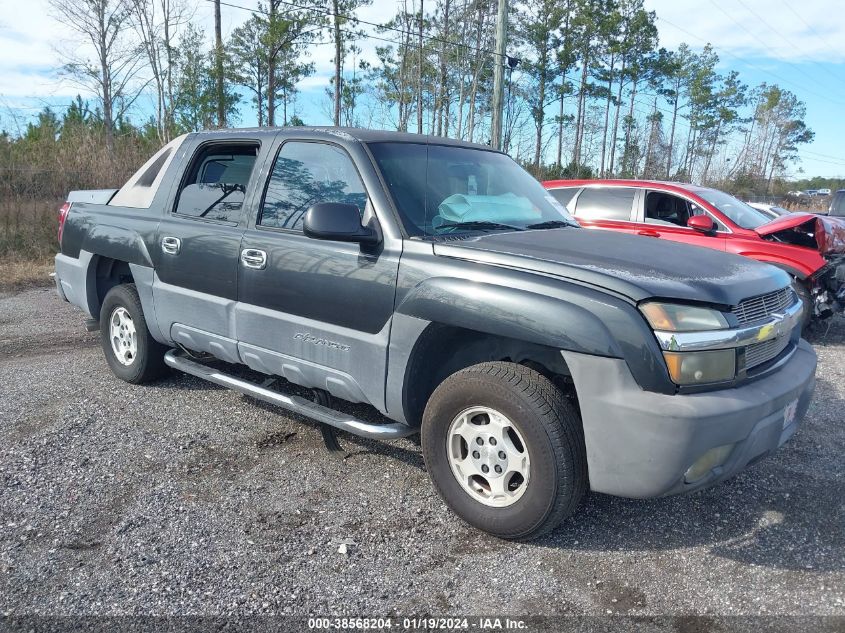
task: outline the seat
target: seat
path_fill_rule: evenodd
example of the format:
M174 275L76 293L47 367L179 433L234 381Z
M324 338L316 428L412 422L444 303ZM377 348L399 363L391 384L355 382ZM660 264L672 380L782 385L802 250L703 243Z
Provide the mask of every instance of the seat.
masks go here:
M646 222L656 224L669 224L679 226L685 226L687 218L680 215L687 215L679 213L680 201L669 195L661 193L655 193L653 192L648 194L646 207Z

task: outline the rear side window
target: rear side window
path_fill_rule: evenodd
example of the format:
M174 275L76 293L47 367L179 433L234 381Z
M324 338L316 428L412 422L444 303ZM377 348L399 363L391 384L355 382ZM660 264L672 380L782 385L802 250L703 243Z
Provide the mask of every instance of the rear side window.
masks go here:
M359 213L363 216L367 200L367 194L352 160L344 150L326 143L288 141L282 147L275 161L267 187L258 222L260 226L301 231L305 213L313 205L320 202L334 202L352 204L358 207Z
M239 222L248 184L255 164L260 144L251 142L238 143L214 144L201 147L196 153L178 194L175 213L184 216L227 222Z
M568 205L575 195L579 190L579 188L573 187L568 188L552 189L549 192L559 203L568 208Z
M575 213L579 218L588 219L598 219L630 221L631 219L636 190L628 187L586 187L577 199Z

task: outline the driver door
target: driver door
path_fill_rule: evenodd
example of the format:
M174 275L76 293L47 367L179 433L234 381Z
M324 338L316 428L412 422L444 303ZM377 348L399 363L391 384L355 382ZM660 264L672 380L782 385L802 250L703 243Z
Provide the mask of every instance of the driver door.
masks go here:
M243 362L263 373L280 375L297 384L324 389L345 400L383 406L388 340L394 302L400 250L386 242L374 245L316 240L305 236L301 228L306 210L317 202L339 202L355 204L366 222L374 215L371 201L355 163L343 147L324 141L283 139L274 159L258 210L243 236L238 272L237 338Z

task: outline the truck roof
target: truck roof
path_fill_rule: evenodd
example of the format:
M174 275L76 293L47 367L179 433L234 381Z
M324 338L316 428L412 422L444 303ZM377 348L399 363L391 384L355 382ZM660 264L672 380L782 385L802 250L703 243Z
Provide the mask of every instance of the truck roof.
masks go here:
M245 133L259 135L274 136L280 133L289 134L306 133L313 136L329 138L341 138L348 141L352 140L366 143L381 142L401 142L445 145L476 148L491 151L497 151L487 145L443 137L405 132L348 127L320 126L312 126L290 127L231 128L214 130L205 130L197 133L199 136L212 138Z

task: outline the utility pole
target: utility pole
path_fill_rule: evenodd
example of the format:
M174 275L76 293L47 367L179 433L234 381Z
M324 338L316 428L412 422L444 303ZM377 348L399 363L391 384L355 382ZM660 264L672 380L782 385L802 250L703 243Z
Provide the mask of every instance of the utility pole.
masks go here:
M505 52L507 44L507 0L499 0L495 40L494 69L494 80L492 106L492 117L491 146L497 149L502 149L503 108L504 104L504 72Z
M423 134L423 112L422 77L423 55L423 27L424 5L424 0L420 0L420 9L418 27L418 57L417 80L417 134Z
M218 127L222 128L226 126L226 114L224 84L223 69L223 51L220 0L214 0L214 7L215 33L215 57L216 75Z
M334 41L335 51L334 61L335 67L334 83L333 106L333 120L334 126L341 126L342 79L342 72L341 74L343 48L342 35L340 28L340 11L339 0L332 0Z

